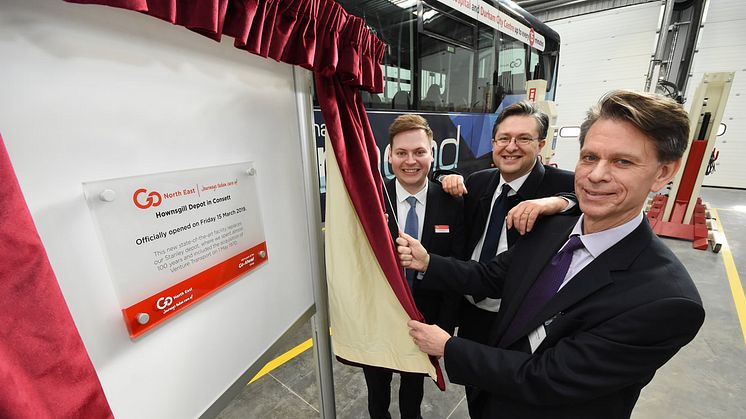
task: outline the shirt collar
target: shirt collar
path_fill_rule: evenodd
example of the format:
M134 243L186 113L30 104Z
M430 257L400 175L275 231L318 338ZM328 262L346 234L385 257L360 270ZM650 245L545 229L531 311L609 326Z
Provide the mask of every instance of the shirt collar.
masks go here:
M641 213L629 221L623 224L610 229L597 232L585 235L582 234L582 223L585 215L581 215L573 229L571 235L579 235L582 242L586 250L595 258L620 241L638 227L643 222L643 213Z
M498 185L497 191L501 191L504 184L509 184L513 193L517 193L522 186L525 182L531 173L530 171L524 175L517 178L510 182L506 182L501 173L500 176L500 181Z
M404 188L397 179L395 182L396 195L398 203L402 203L410 196L414 196L417 200L419 205L424 205L428 188L429 182L426 182L424 187L421 190L414 194L411 194L407 191Z

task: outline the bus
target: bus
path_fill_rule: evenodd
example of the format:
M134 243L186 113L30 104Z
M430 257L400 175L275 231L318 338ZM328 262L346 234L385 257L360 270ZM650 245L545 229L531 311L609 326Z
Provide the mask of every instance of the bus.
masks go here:
M453 170L465 175L491 166L491 130L495 120L504 107L527 97L526 81L540 79L547 81L545 100L552 101L556 91L560 41L557 33L511 1L505 0L337 0L347 12L364 19L371 31L388 45L381 65L384 78L384 91L378 95L363 91L362 97L379 151L379 167L384 180L394 178L386 157L388 153L388 128L395 118L404 113L418 113L427 119L433 131L434 170ZM325 128L317 102L313 117L319 160L319 177L322 195L325 191L324 142Z

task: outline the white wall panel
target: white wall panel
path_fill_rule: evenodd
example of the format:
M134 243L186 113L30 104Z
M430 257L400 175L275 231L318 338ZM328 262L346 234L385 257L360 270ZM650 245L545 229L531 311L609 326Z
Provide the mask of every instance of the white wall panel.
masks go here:
M745 17L738 20L712 22L706 22L701 31L701 38L698 46L699 52L712 48L727 48L744 46L744 38L739 38L738 34L744 34L741 30L746 19ZM746 51L740 50L734 50L732 55L743 55ZM746 3L742 6L746 9ZM727 57L730 58L738 58L736 57Z
M717 138L715 147L720 151L715 173L705 177L702 184L711 186L746 188L746 166L742 163L746 154L746 4L741 0L710 0L699 40L698 51L694 56L689 84L687 90L687 98L692 97L705 72L718 72L722 71L735 72L735 75L726 107L724 112L723 121L727 126L727 132L722 136ZM687 110L691 103L686 102Z
M648 54L641 56L621 56L600 60L593 61L593 56L586 57L590 64L586 67L584 72L579 70L574 71L570 70L560 74L562 86L567 90L571 91L570 86L576 84L584 84L607 83L613 83L617 80L624 79L633 79L638 83L641 79L643 84L645 80L645 73L636 73L630 71L630 67L638 66L641 61L649 58Z
M746 4L741 0L709 0L709 9L706 18L706 23L712 23L734 21L742 20L746 19Z
M608 91L621 88L643 89L651 55L654 51L655 33L657 29L660 12L660 3L654 2L620 8L549 22L547 23L561 35L560 66L556 99L558 114L558 126L579 126L589 107ZM561 168L574 169L578 150L577 139L559 138L554 160Z
M313 304L302 168L292 66L257 57L233 47L231 39L218 43L190 31L138 13L111 8L44 0L0 0L0 129L26 199L64 295L117 419L178 419L198 417ZM257 171L256 182L270 260L266 264L208 297L134 341L129 338L89 210L84 199L81 182L242 162L254 160Z

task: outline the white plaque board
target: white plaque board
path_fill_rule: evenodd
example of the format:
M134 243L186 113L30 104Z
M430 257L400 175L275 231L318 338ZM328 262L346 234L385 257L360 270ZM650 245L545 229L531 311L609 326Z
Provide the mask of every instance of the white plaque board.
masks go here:
M83 183L84 190L89 209L93 215L130 336L134 338L268 260L265 238L255 182L256 172L249 162L236 164Z

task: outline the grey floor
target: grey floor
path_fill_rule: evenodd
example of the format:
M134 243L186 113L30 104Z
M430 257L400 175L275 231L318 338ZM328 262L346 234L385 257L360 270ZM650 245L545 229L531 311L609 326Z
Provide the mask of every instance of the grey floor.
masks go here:
M667 243L686 266L697 285L703 299L707 314L705 324L696 338L660 370L652 382L644 389L633 413L633 419L686 418L746 418L746 347L727 276L722 254L692 249L689 242L666 239ZM219 419L258 418L320 418L318 389L313 351L307 350L246 387L219 415ZM725 189L703 188L701 194L704 201L717 211L742 283L746 280L746 191ZM337 418L344 419L367 418L366 387L361 370L335 362L333 370ZM457 385L447 385L447 392L440 392L431 381L426 383L422 412L423 418L468 418L463 388ZM283 337L277 356L311 337L310 324L306 324ZM393 385L391 412L394 418L399 418L396 391L398 384L395 377Z

